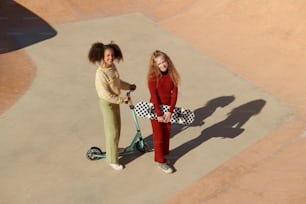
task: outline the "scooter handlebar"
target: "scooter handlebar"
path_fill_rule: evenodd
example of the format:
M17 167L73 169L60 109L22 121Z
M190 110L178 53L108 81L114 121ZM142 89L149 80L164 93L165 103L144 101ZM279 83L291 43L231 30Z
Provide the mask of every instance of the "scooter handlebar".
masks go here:
M127 104L130 103L132 106L132 101L130 96L132 91L133 90L131 90L127 92L126 95L129 99L130 100L124 102Z
M132 91L130 89L128 92L127 90L126 96L129 97L130 97Z

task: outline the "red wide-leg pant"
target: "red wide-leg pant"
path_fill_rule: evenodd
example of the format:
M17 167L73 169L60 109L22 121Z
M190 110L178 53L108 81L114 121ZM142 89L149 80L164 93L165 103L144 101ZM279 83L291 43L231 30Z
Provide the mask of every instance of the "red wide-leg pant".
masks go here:
M164 156L168 154L169 154L170 143L171 123L161 123L156 120L151 120L151 123L153 132L153 136L154 154L154 159L156 162L163 163L165 162Z

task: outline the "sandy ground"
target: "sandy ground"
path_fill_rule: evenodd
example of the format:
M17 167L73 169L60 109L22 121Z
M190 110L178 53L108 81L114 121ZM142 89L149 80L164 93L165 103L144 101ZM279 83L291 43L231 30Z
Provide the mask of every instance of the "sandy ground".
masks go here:
M195 48L208 55L238 75L262 88L272 95L290 106L294 113L294 117L286 124L272 131L255 144L250 147L237 156L231 159L166 201L166 203L305 203L306 173L306 161L301 157L306 151L305 119L306 115L305 106L306 98L304 92L306 85L305 57L306 31L304 24L306 3L302 2L280 2L276 0L270 0L263 3L256 1L229 0L221 2L199 0L195 1L182 0L178 1L155 1L121 0L116 2L91 0L87 1L54 1L46 6L46 1L37 1L17 0L21 5L42 18L51 25L57 25L105 16L113 16L135 12L140 12L152 19L160 26L183 39ZM6 111L24 94L34 78L36 69L28 55L22 49L1 54L0 77L0 109L2 113ZM2 5L15 4L10 1L5 1Z

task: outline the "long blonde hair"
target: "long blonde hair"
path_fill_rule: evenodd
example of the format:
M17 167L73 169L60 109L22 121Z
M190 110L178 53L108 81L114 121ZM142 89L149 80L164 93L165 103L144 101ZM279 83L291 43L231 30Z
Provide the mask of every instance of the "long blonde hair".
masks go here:
M149 68L147 77L148 81L151 77L156 76L154 77L158 80L160 79L162 74L161 73L155 61L157 57L162 57L167 61L168 65L168 71L173 82L177 87L180 84L181 80L180 76L177 70L169 56L165 53L159 50L155 50L152 54L149 63Z

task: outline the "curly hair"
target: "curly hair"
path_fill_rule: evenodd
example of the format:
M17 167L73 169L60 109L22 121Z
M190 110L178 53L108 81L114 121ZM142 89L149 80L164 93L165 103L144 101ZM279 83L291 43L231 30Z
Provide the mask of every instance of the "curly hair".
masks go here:
M100 63L103 59L104 57L104 53L106 49L112 49L114 52L114 57L118 62L123 61L123 57L122 52L119 46L112 41L108 44L104 44L100 42L97 42L93 43L89 51L88 56L89 61L94 64L96 63Z

